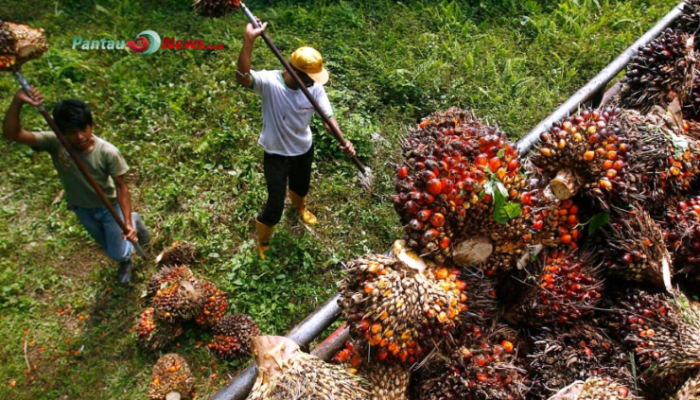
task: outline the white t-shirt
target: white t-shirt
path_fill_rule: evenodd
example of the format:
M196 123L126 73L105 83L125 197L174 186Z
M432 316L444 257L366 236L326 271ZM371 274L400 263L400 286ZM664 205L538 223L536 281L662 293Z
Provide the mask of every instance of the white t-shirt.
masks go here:
M262 98L263 128L262 133L258 142L268 153L289 156L296 156L306 153L312 145L312 136L309 124L315 109L300 89L291 89L285 84L280 70L266 71L268 70L250 71L253 78L253 90L261 94ZM315 82L308 90L329 118L333 115L333 111L323 86Z

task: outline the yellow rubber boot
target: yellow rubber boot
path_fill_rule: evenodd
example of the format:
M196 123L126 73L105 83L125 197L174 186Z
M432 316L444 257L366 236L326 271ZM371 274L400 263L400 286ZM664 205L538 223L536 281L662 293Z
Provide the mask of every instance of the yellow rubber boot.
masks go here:
M272 234L274 230L274 226L269 226L259 222L256 217L256 228L258 239L257 237L257 242L259 253L260 258L265 261L265 252L270 249L269 241Z
M304 222L309 225L315 225L317 222L317 218L306 208L305 197L300 196L291 190L288 191L288 192L294 208L301 216Z

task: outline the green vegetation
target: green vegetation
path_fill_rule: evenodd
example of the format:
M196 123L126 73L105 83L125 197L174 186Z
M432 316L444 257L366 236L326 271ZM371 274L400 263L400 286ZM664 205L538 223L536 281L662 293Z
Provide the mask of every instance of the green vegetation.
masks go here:
M275 235L270 260L259 262L253 239L253 218L265 202L261 147L256 144L261 125L259 97L235 84L234 64L241 44L245 18L240 13L216 20L193 16L188 0L139 1L134 0L46 1L2 0L0 18L45 27L52 47L48 54L24 67L26 79L43 90L49 108L65 97L88 100L96 116L98 135L118 145L133 169L128 176L137 210L143 212L156 237L149 250L152 256L173 240L188 240L200 246L203 261L192 269L229 292L233 311L249 313L265 333L282 334L334 293L342 274L339 263L370 252L383 252L402 232L390 201L395 163L400 160L399 141L405 127L433 111L453 105L475 109L477 115L504 128L515 140L542 119L672 8L678 0L440 1L251 1L248 5L263 19L271 22L269 34L286 55L299 45L313 45L325 55L333 78L328 91L341 127L376 174L375 195L365 194L357 185L355 169L315 121L317 150L310 206L321 222L312 230L288 211ZM139 260L135 284L125 289L116 283L116 267L102 256L64 204L50 205L61 189L48 157L21 146L3 144L0 165L0 399L142 399L156 356L140 351L130 330L145 302L140 296L155 266ZM130 39L145 29L183 39L203 39L207 43L226 43L223 51L160 51L144 57L128 51L82 51L70 49L75 35L87 39ZM206 336L191 328L173 349L187 358L197 377L196 398L205 398L242 367L237 363L216 365L206 348ZM0 109L5 110L18 86L10 74L0 75ZM277 69L276 60L260 40L254 52L254 68ZM47 129L36 111L26 108L23 114L26 129ZM25 343L32 373L26 374Z

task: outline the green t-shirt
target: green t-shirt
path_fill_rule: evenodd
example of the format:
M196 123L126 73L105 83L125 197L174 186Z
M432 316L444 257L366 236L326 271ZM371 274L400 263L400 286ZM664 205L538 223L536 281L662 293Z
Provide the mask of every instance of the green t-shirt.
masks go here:
M33 148L37 151L46 151L51 155L53 163L64 188L67 204L87 208L96 208L104 206L98 195L83 176L53 131L33 132L38 143ZM130 169L119 151L115 146L106 141L94 135L94 145L91 151L86 153L76 152L76 153L105 194L108 199L114 204L117 200L115 184L112 178L124 175Z

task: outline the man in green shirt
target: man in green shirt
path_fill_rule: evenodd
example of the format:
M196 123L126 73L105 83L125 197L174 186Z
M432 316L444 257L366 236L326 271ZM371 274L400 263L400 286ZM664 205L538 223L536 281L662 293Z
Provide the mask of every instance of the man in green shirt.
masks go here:
M111 258L119 263L118 278L120 283L125 284L131 282L133 242L145 244L150 240L150 236L139 215L131 212L131 204L128 186L123 178L129 168L118 149L106 141L93 135L94 124L90 110L84 102L72 99L62 101L53 109L53 117L58 127L66 136L71 146L117 211L123 218L128 231L125 235L93 188L81 173L57 137L54 132L29 132L21 128L20 114L23 104L38 106L43 103L43 97L39 91L32 87L31 96L20 90L15 95L3 122L3 135L5 139L32 147L35 151L44 151L50 154L55 168L65 191L65 197L69 208L73 211L89 233L106 253Z

